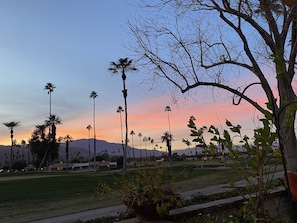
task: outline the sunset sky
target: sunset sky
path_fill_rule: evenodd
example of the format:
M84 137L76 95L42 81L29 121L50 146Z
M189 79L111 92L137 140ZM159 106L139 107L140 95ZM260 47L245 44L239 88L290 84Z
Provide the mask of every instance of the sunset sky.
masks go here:
M97 139L105 140L111 142L121 142L120 123L120 117L116 110L119 105L124 106L122 94L122 80L120 75L111 75L107 70L111 61L116 61L120 58L129 57L133 54L127 50L126 44L130 40L126 21L136 14L138 9L127 0L25 0L21 1L13 0L1 0L0 5L0 74L1 78L0 87L0 145L10 145L10 137L8 128L4 126L2 122L19 121L21 125L15 129L14 138L19 142L29 139L36 125L43 124L49 113L49 96L44 89L46 83L51 82L56 86L52 95L52 113L58 115L64 123L57 127L57 136L71 135L73 139L88 138L88 132L86 128L88 124L93 125L92 119L93 99L89 98L91 91L96 91L98 95L96 99L96 123ZM259 114L252 107L245 103L237 107L231 105L230 95L211 89L203 89L189 95L179 95L176 103L172 98L172 94L179 94L166 88L153 88L144 82L145 76L139 67L137 72L127 74L129 132L134 129L134 146L139 148L140 141L137 135L141 132L143 136L150 137L165 149L165 145L160 142L161 135L168 130L167 114L164 110L166 106L171 106L170 120L171 128L174 140L172 149L179 149L187 147L180 141L184 138L189 138L189 131L187 123L190 116L195 116L199 126L212 124L225 127L224 123L227 118L234 123L242 125L244 131L250 131L258 124L257 119ZM263 102L263 93L256 88L252 92L258 102Z

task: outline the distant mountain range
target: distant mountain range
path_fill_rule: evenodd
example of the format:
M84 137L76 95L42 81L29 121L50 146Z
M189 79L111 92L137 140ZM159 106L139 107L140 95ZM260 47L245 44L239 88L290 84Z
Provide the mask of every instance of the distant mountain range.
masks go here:
M77 140L74 140L69 143L69 157L70 159L74 158L83 157L87 158L89 155L89 139L81 139ZM119 156L123 154L122 144L118 143L113 143L102 140L96 140L96 150L97 156L106 152L111 156ZM135 157L158 156L156 157L160 156L165 152L151 149L142 149L134 148L134 153ZM4 163L5 159L9 161L10 153L10 146L6 146L0 145L0 163ZM195 149L191 148L187 148L182 150L173 150L172 152L180 155L184 154L189 155L195 155ZM16 156L17 153L20 157L24 156L26 160L28 151L26 148L18 147L14 147L14 152ZM65 143L60 143L59 155L61 159L65 159L66 155L66 147ZM90 157L93 157L94 151L93 152L94 142L92 138L90 141ZM129 146L127 153L128 157L133 157L133 149ZM198 148L198 153L200 150Z

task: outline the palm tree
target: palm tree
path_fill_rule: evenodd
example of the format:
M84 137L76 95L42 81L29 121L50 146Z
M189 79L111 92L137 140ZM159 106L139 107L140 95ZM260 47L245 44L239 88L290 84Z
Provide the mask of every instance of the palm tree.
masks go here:
M150 141L150 142L153 147L154 141L155 140L151 138ZM153 152L153 154L154 154L154 153Z
M49 116L51 116L51 94L54 90L54 88L57 88L50 82L48 82L45 86L44 90L47 90L50 97L49 104Z
M155 144L153 156L155 157L155 152L159 145L157 144Z
M49 130L48 142L48 146L46 151L41 161L40 166L41 167L43 166L46 160L47 157L48 159L48 167L50 164L51 155L50 153L52 148L54 148L57 146L56 143L56 125L62 124L62 120L56 115L50 115L43 125L40 125L41 129L39 130L43 131L43 126L46 128L47 127L52 130ZM50 172L50 167L49 170Z
M29 165L30 164L30 145L29 145L29 141L28 141L28 144L26 144L26 149L27 149L27 164ZM26 142L25 143L26 143Z
M166 142L166 146L167 146L168 150L169 162L171 168L172 166L172 161L171 152L171 148L172 134L168 133L170 132L165 132L161 137L162 142Z
M122 118L121 113L125 110L123 110L122 106L118 106L117 111L117 113L121 114L120 115L120 119L121 133L121 139L123 152L124 154L124 150L123 135L122 122Z
M26 145L26 141L25 140L21 140L22 156L22 159L25 160L25 153Z
M92 129L91 125L89 125L85 128L88 129L88 161L90 161L90 130Z
M107 69L113 73L116 73L121 72L123 83L123 89L122 91L124 99L125 109L124 107L125 113L125 126L126 130L125 137L124 158L123 163L123 169L125 174L126 172L127 154L128 134L128 130L127 111L127 98L126 79L126 72L130 71L134 71L138 70L132 65L132 60L131 60L128 58L121 58L116 62L111 62L110 67L111 68Z
M165 112L167 112L168 123L169 131L168 129L168 134L171 135L171 131L170 118L169 114L171 111L171 110L170 106L166 106L165 108ZM171 142L169 142L170 146L170 153L171 151ZM171 155L169 155L169 159L171 159ZM167 145L168 151L169 153L169 148ZM169 140L171 140L171 137L169 137Z
M133 155L133 159L135 163L135 155L134 150L134 146L133 143L134 145L133 141L133 137L135 134L135 133L132 129L130 133L130 134L132 137L132 143Z
M165 112L167 112L168 118L169 132L170 133L171 133L171 129L170 122L169 114L171 111L171 110L170 106L166 106L165 108Z
M142 154L141 145L141 140L142 134L140 133L139 132L138 136L140 140L140 158L142 158Z
M45 126L51 128L50 134L49 137L49 141L56 141L56 125L58 125L62 124L62 120L56 115L51 115L47 118L49 119L45 121Z
M12 121L10 122L3 123L5 126L9 128L10 132L11 144L10 159L10 171L11 169L11 168L13 160L12 161L13 157L12 159L13 155L13 147L14 143L13 136L13 128L19 126L19 122Z
M40 135L41 140L44 141L45 139L45 134L46 126L45 124L43 125L38 125L34 126L36 127L36 130L33 132L37 135Z
M148 140L148 138L147 137L143 137L143 141L145 146L146 156L146 161L147 159L147 150L146 143Z
M66 142L66 160L67 164L66 168L68 171L69 157L69 142L73 141L72 140L72 137L70 135L66 135L64 138L64 139Z
M94 173L96 170L96 133L95 118L95 100L98 95L97 94L95 91L92 91L90 95L90 98L93 98L93 123L94 129L93 127L94 131Z
M54 90L55 86L50 82L49 82L45 85L44 90L48 90L47 91L49 95L49 120L51 116L52 115L51 112L51 104L52 98L51 100L51 95ZM52 131L55 131L55 129L51 129L52 125L50 124L48 125L49 129L49 137L51 137L55 134L52 133ZM51 141L51 138L48 140Z

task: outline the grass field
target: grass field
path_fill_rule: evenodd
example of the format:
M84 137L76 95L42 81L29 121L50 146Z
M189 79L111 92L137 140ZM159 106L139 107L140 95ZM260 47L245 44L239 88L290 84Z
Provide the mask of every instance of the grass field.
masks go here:
M24 222L36 219L40 219L69 213L82 211L110 205L120 203L119 201L105 200L100 200L95 197L95 189L99 179L109 182L113 181L116 174L121 174L120 170L100 170L96 172L89 171L50 172L33 172L11 173L0 173L0 222L4 222L8 223L13 222ZM206 187L215 184L226 183L231 179L240 179L239 173L229 168L220 168L210 161L207 161L203 169L194 169L196 163L190 161L186 162L175 162L172 172L176 179L175 186L178 191L182 191Z

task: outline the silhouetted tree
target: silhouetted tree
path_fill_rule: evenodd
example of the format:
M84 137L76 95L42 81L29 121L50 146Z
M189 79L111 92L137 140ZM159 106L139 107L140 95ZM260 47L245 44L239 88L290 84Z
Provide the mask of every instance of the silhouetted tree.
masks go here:
M59 152L59 144L56 140L56 125L61 124L63 124L62 123L61 119L57 116L55 115L51 115L45 122L43 125L36 125L31 137L29 141L31 152L35 159L34 162L35 166L40 167L40 168L45 166L45 162L47 159L50 163L50 160L54 160L58 158ZM51 125L52 131L49 131L48 135L47 136L45 132L46 128L50 127Z
M118 114L119 112L120 116L120 121L121 135L121 140L123 151L124 154L124 149L123 136L122 121L122 117L121 113L124 111L122 107L123 106L118 106L117 111Z
M66 160L66 168L68 171L69 163L69 142L71 142L73 138L69 135L64 136L66 137L61 137L59 141L64 141L65 143Z
M93 135L94 139L94 171L96 171L96 109L95 100L98 95L96 91L92 91L89 97L93 99L93 125L94 137Z
M171 146L172 138L172 134L168 133L170 132L165 132L161 137L162 142L166 142L166 145L168 150L168 154L170 167L172 167L172 150Z
M12 121L10 122L3 123L5 126L9 128L10 132L11 143L10 158L10 165L9 169L11 170L12 165L13 161L13 148L14 144L13 133L14 133L13 129L18 126L19 126L19 122Z
M91 125L89 125L86 127L88 131L88 161L90 161L90 130L92 129Z
M44 90L47 90L49 95L49 118L51 115L51 94L54 90L54 88L57 88L50 82L48 82L45 86Z
M173 1L162 1L147 3L151 17L138 18L136 23L129 22L132 34L135 38L133 50L139 57L139 66L148 71L154 81L166 80L183 93L188 92L192 89L209 86L226 90L233 95L233 105L239 105L243 99L268 118L272 117L278 133L281 149L286 165L284 169L293 172L297 172L297 143L295 131L295 124L297 104L297 99L294 88L293 82L295 78L297 47L297 4L284 5L289 1L271 0L239 0L235 1L225 0L193 1L177 0ZM261 95L250 95L246 92L252 88L256 91L257 85L266 97L267 105L261 105L258 99ZM245 75L245 85L241 80L241 74Z
M135 161L135 153L134 150L135 152L133 139L134 138L133 135L134 137L135 133L132 129L130 133L131 137L132 135L132 146L133 152L132 150L133 154L133 161Z
M139 144L140 154L140 158L142 158L142 154L141 143L142 134L140 133L139 132L138 136L140 140L140 146Z
M127 109L127 98L126 79L126 72L132 71L136 71L137 69L133 66L132 62L133 61L128 58L121 58L116 62L111 62L109 70L110 71L113 73L117 73L120 72L122 76L123 85L123 89L122 91L124 99L125 109L124 107L125 115L125 126L126 130L125 135L125 143L123 161L123 167L124 173L126 173L127 155L128 134L128 130Z

